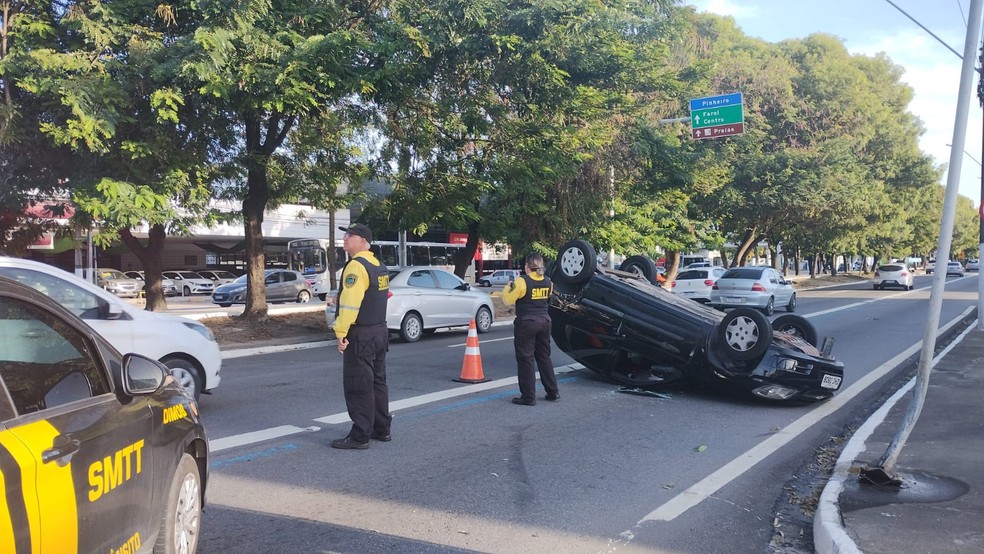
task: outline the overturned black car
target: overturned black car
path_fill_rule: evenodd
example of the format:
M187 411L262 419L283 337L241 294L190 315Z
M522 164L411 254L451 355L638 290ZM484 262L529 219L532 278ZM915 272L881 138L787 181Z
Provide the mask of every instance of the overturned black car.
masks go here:
M787 313L771 322L759 311L744 307L724 313L656 287L655 266L648 258L633 256L621 264L621 270L608 270L598 266L595 250L586 242L576 240L564 243L548 271L556 289L550 305L553 338L557 347L589 369L617 383L633 387L652 388L687 379L747 391L762 399L782 401L816 401L830 398L843 381L843 364L830 356L833 340L827 339L819 350L816 329L805 318Z

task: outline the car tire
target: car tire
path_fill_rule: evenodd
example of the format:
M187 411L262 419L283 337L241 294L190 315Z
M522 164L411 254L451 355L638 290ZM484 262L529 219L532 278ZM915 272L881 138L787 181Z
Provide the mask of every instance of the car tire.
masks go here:
M726 314L718 325L717 332L717 346L722 356L728 359L739 361L751 360L762 356L768 349L772 339L772 328L768 320L761 312L748 308L736 308Z
M161 362L170 369L175 380L179 383L197 400L200 396L203 384L203 380L200 369L192 362L182 358L173 357L162 359Z
M305 290L301 290L298 294L296 299L297 303L305 303L309 302L311 298L311 294Z
M771 322L772 331L790 333L803 339L815 347L818 345L818 335L815 327L807 320L800 316L787 314L777 317Z
M219 306L225 308L229 307L232 305L229 303L220 303Z
M476 325L476 329L478 333L487 333L491 327L493 319L491 310L486 306L481 306L478 310L475 317Z
M487 280L483 280L480 282L480 286L487 287L491 287L491 282Z
M152 551L156 554L167 554L196 551L200 535L202 512L202 485L200 471L195 459L187 453L183 453L171 482L157 540Z
M766 305L762 310L765 315L768 316L774 315L775 307L774 297L770 297Z
M880 285L876 284L873 285L873 290L879 290L881 289Z
M793 293L790 298L790 299L785 308L786 312L791 313L795 311L796 303L796 295L797 294Z
M191 288L188 286L184 286L183 289L183 296L191 296L192 292L191 293Z
M554 276L559 282L576 285L587 282L595 272L597 265L596 253L593 247L584 241L578 240L572 240L562 245L558 251L558 258L554 270Z
M654 261L647 257L638 255L628 257L621 265L620 270L631 273L634 273L642 277L651 284L658 285L657 278L658 272Z
M908 285L906 289L910 291L914 289L914 285Z
M401 323L400 330L400 335L403 341L407 343L417 342L421 337L423 333L422 319L417 313L406 313Z

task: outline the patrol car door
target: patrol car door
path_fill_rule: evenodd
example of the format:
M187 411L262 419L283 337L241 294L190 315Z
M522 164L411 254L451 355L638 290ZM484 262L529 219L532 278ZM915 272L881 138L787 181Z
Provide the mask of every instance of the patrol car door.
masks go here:
M443 305L447 324L452 325L468 324L476 315L472 308L476 304L471 294L461 288L463 282L452 274L442 271L434 271L443 297Z
M136 399L123 406L111 391L109 368L95 343L73 323L24 301L0 297L0 381L10 397L0 393L0 414L5 428L0 432L0 469L7 513L0 512L0 552L115 552L126 546L136 552L145 538L150 541L160 522L152 511L153 495L166 493L155 486L150 439L152 414L145 399Z

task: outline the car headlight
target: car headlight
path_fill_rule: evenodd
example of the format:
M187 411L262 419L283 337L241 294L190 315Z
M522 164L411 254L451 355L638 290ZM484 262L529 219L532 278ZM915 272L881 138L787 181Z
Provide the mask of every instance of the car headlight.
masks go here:
M213 333L210 328L200 323L194 322L182 322L185 326L199 333L203 336L210 341L215 342L215 337Z

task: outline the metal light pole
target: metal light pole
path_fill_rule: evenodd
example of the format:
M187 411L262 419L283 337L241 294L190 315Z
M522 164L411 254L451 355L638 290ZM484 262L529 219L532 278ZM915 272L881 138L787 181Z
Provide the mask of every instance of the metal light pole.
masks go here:
M981 28L982 0L971 0L959 87L959 91L945 196L937 252L937 260L942 255L948 258L952 242L952 234L967 125L971 92L973 84L975 53ZM894 475L894 467L901 449L915 425L925 400L936 342L946 277L946 271L938 270L934 274L927 318L912 401L906 414L903 424L874 468L862 469L862 476L873 482L900 485L901 481Z

